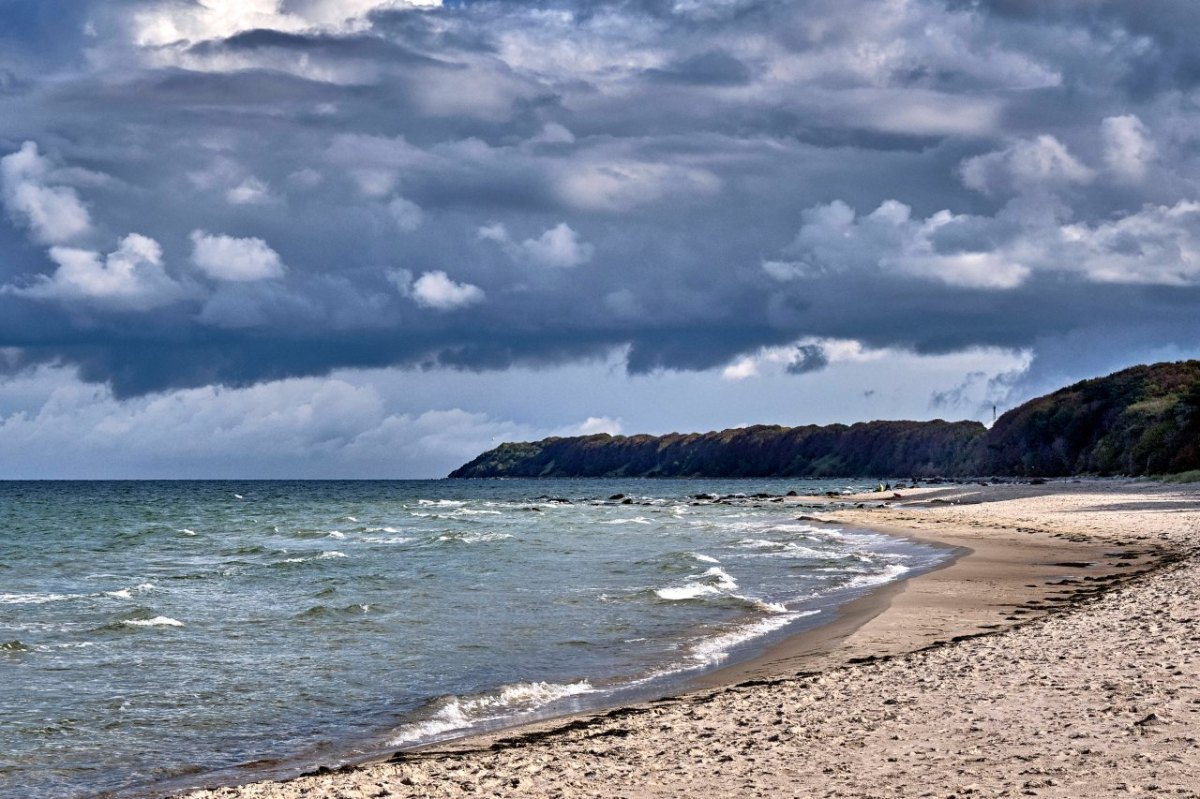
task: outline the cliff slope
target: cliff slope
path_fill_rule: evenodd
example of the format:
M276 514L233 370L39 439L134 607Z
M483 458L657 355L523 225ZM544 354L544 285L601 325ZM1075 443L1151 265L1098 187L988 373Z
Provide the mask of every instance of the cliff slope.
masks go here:
M1078 474L1164 474L1200 468L1200 360L1133 367L1102 378L1084 381L1028 402L1003 414L990 431L977 422L878 421L848 425L785 427L764 425L699 434L557 437L535 442L505 443L455 470L449 477L696 477L1011 476L1062 476Z

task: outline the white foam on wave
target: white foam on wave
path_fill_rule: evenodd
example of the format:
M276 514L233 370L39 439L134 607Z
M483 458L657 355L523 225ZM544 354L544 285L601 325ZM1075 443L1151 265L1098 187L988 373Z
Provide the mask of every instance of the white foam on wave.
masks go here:
M665 600L672 601L683 601L720 593L719 589L712 586L693 582L683 586L663 588L655 591L656 595Z
M472 544L499 541L513 538L512 534L491 532L484 533L451 533L438 536L437 541Z
M812 548L803 546L794 542L747 538L738 542L739 547L749 549L760 550L763 554L790 557L824 558L828 555Z
M446 500L434 500L418 499L418 505L422 506L445 507L460 507L467 503L462 501Z
M844 541L850 538L841 528L818 528L811 532L812 537L823 539L831 539L837 541Z
M738 585L734 578L718 566L712 566L700 575L690 575L687 579L691 581L681 586L668 587L656 590L655 594L662 599L670 601L684 601L719 594L736 589Z
M337 539L345 539L345 534L337 530L334 530L327 533L327 537Z
M733 595L734 597L743 601L761 611L773 614L779 614L791 612L783 603L772 603L761 599L739 595Z
M784 523L771 525L768 529L773 532L779 532L797 534L822 534L831 531L826 528L820 527L805 523Z
M701 578L716 579L716 586L718 589L729 590L736 589L738 585L735 579L724 570L717 565L706 570L701 576Z
M692 552L694 553L688 553L696 560L702 562L715 564L719 564L721 562L716 558L704 554Z
M690 657L701 665L712 665L720 662L729 657L731 650L735 647L785 627L797 619L819 614L819 609L802 612L786 612L742 626L721 635L700 641L691 647Z
M561 684L542 682L522 683L503 686L495 693L465 700L456 696L448 697L433 717L421 722L401 727L388 745L401 745L429 739L452 732L470 729L474 725L511 716L529 714L553 702L570 697L593 692L594 688L586 680L575 683Z
M52 593L5 593L0 595L0 604L42 604L73 599L82 595L75 595Z
M192 536L196 536L197 534L195 531L188 528L182 528L177 531L183 535Z
M405 544L410 542L414 539L408 537L396 536L391 536L393 537L369 539L371 543L388 544Z
M856 588L880 585L895 581L910 571L910 567L900 564L889 564L880 572L859 575L851 579L844 587Z
M493 515L502 515L503 512L491 510L479 510L467 508L459 508L446 515L453 516Z
M124 588L112 591L103 592L104 596L120 599L131 599L134 593L141 594L150 592L158 589L155 584L147 582L128 588Z
M400 532L400 530L389 526L384 526L382 527L372 527L366 528L365 532L372 533L384 532L385 533L395 534Z
M347 515L349 516L344 516L344 520L356 523L359 521L356 517Z
M128 626L143 627L169 626L174 627L181 627L185 626L181 621L165 616L157 616L150 619L143 619L127 620L122 623Z
M318 559L325 559L344 558L348 557L345 553L335 550L330 551L323 551L318 557Z
M654 523L653 521L641 516L628 519L620 519L603 521L599 524L620 525L633 524L646 525L650 525Z

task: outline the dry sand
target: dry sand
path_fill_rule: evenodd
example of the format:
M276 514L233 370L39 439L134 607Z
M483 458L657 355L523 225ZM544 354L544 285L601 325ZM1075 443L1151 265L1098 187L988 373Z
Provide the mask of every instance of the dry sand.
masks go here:
M709 679L711 687L658 702L402 754L386 762L271 783L193 792L189 799L511 796L516 797L840 797L1115 796L1129 794L1200 795L1200 487L1102 481L1042 485L921 489L881 508L878 494L861 497L864 507L810 509L826 499L797 499L796 512L967 547L954 564L855 602L842 619Z

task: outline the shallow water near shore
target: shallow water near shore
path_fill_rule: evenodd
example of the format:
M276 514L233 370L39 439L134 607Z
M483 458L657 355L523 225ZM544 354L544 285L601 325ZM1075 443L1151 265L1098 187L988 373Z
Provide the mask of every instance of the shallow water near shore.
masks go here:
M611 704L683 683L689 676L753 654L770 642L831 617L837 605L884 583L929 569L947 555L940 548L797 519L802 511L752 494L814 493L866 487L842 482L673 480L513 480L509 481L183 482L0 483L0 733L0 793L30 797L137 795L166 787L250 779L458 736L478 729Z

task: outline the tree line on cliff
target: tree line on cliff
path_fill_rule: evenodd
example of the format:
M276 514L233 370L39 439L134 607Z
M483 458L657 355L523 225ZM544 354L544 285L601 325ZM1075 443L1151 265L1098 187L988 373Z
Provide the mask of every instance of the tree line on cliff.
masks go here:
M1003 414L990 429L974 421L889 421L793 427L762 425L705 433L621 436L599 435L548 438L537 442L504 443L451 472L451 478L514 477L950 477L981 476L1050 477L1076 475L1155 475L1200 469L1200 360L1136 366L1101 378L1087 380L1027 402Z

